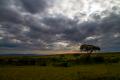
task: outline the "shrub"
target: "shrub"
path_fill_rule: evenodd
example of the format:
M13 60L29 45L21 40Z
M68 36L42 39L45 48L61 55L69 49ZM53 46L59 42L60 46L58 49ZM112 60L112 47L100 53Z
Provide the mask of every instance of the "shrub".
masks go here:
M17 60L12 59L14 60L12 61L16 63L14 65L20 66L29 65L35 65L36 60L32 58L19 58L21 59L15 59Z
M93 62L97 63L101 63L105 62L105 60L103 56L94 56L96 57L92 57L93 61Z
M87 56L81 56L81 57L77 59L77 64L78 62L84 64L88 64L92 63L92 58Z
M36 65L43 66L47 66L49 62L48 61L47 59L43 58L38 58L40 59L36 59L35 64Z
M71 65L71 63L69 62L64 61L66 62L61 62L54 64L53 65L53 66L64 67L70 67Z
M108 57L110 58L106 58L106 62L111 63L118 63L120 60L120 58L116 57Z
M80 54L73 54L73 55L75 58L79 58L80 56Z
M77 57L74 61L73 59L72 62L78 65L79 64L86 64L97 63L101 63L105 62L105 60L103 56L92 56L90 57L86 56L82 56L78 58Z

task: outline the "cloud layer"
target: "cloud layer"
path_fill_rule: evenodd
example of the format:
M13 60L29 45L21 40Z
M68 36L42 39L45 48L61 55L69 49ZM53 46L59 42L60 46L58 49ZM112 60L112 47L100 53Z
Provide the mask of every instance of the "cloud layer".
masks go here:
M53 43L61 42L63 41L76 44L83 43L93 44L96 45L100 46L103 50L113 51L119 51L120 49L120 9L119 11L120 5L120 1L118 0L104 0L106 1L96 0L55 0L8 0L1 0L0 3L0 48L20 48L41 49L45 49L49 47L47 46L54 45Z

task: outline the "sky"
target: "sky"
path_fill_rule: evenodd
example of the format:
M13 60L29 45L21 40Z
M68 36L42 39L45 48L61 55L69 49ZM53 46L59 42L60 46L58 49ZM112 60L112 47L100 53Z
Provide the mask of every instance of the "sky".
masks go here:
M103 51L120 51L120 0L0 0L0 49L6 48L19 49L54 49L57 44L58 49L62 47L66 47L69 45L80 44L84 44L84 43L93 45L100 46Z

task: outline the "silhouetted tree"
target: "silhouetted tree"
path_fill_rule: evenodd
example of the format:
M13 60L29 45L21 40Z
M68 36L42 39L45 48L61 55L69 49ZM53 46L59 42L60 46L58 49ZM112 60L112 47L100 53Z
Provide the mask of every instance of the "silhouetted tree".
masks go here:
M100 47L92 45L82 44L80 47L80 51L84 51L88 53L87 54L86 60L87 62L90 61L90 57L93 51L98 51L96 50L100 51Z
M89 54L90 54L94 51L100 51L100 47L92 45L82 44L80 47L80 51L84 51L88 53Z

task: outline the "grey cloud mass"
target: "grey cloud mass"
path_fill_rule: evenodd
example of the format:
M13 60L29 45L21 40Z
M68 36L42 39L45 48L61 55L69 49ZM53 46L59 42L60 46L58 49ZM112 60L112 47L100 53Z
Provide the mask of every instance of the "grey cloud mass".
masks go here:
M44 10L47 6L47 2L44 0L21 0L21 1L23 5L26 10L32 13L35 13L44 11Z
M53 0L0 0L0 48L16 48L20 49L24 48L29 49L45 49L51 44L55 42L63 41L67 41L71 43L85 43L92 44L100 46L103 50L110 51L120 51L120 13L118 9L120 7L116 5L112 7L113 11L112 10L108 10L102 9L98 7L101 10L94 13L95 10L97 10L96 8L92 8L88 10L91 13L87 14L89 12L85 11L84 10L84 15L79 12L81 11L77 11L80 13L73 13L72 15L72 11L76 10L76 8L74 9L69 10L69 8L65 5L68 4L63 1L60 1L64 3L56 2ZM86 6L89 4L85 3L83 4ZM78 10L82 9L80 8L78 6ZM86 10L89 8L83 8ZM53 7L56 5L58 6L57 7ZM64 0L66 1L68 2L68 0ZM61 5L57 5L58 4L62 4ZM82 0L77 0L80 1ZM76 2L71 2L74 3ZM69 14L67 13L70 12Z

